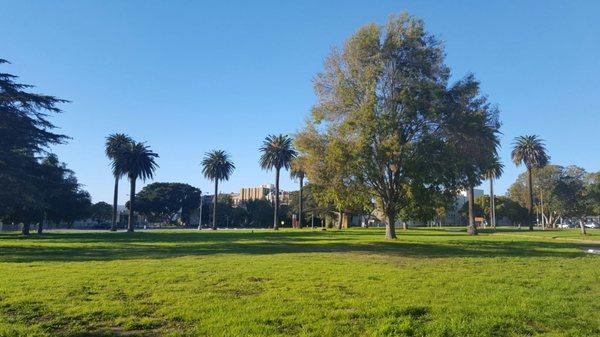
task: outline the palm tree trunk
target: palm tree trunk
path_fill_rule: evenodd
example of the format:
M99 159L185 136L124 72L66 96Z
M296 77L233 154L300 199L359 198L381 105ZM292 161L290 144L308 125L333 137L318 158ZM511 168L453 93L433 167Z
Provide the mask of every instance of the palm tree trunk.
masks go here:
M302 228L303 226L303 177L300 177L299 182L300 180L299 197L299 209L298 224L299 228Z
M218 179L215 179L215 188L213 202L213 217L212 229L215 230L217 229L216 220L217 201L218 193Z
M278 230L279 212L279 182L280 168L276 168L276 172L275 191L275 197L274 218L274 230Z
M134 203L135 195L136 179L134 178L130 178L130 194L129 215L129 219L127 231L130 232L134 232L135 219L134 214Z
M493 177L491 176L489 177L490 185L490 224L494 229L496 226L495 205L495 200L493 182Z
M533 218L534 220L533 213L533 196L532 175L532 170L529 168L527 169L528 173L528 193L529 193L528 212L529 230L532 231L533 229Z
M114 194L113 197L113 207L112 222L110 230L112 231L116 231L117 229L116 225L117 223L117 211L118 197L118 193L119 177L115 176Z
M474 187L470 186L469 186L467 191L468 203L468 214L469 222L467 230L468 235L476 235L478 234L476 225L474 219Z

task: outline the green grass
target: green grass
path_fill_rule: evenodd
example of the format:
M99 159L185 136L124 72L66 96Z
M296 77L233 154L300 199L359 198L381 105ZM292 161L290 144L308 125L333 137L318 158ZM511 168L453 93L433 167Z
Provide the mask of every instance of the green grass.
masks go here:
M507 230L470 237L457 228L399 231L399 240L384 241L381 229L336 231L286 230L278 231L154 231L131 234L103 232L53 232L24 238L15 233L0 233L0 336L347 336L600 336L600 256L583 253L584 248L600 248L600 231L593 231L582 241L576 230L535 232Z

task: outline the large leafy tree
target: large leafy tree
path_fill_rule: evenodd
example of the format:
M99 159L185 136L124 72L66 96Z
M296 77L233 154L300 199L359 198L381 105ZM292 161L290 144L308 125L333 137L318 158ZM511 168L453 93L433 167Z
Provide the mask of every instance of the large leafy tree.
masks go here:
M115 161L123 157L119 154L124 151L129 144L133 143L133 140L125 134L121 133L110 134L106 139L105 148L105 153L111 162L112 172L115 179L113 199L112 218L111 231L116 231L118 196L118 187L120 178L123 176L124 172L119 172L114 170L121 168L121 165L116 165Z
M155 159L159 156L151 150L145 143L134 141L125 145L123 149L117 153L117 158L113 162L113 172L120 172L128 177L130 184L129 217L127 232L134 232L135 218L134 214L135 210L135 197L136 183L137 179L142 179L142 181L153 178L154 173L158 166Z
M144 187L137 195L136 201L138 211L146 216L155 220L162 221L167 223L173 219L181 210L181 219L184 224L189 223L189 216L192 211L197 208L200 202L201 191L199 189L187 184L179 183L153 183Z
M514 147L511 156L514 163L518 166L522 164L526 165L528 175L527 184L529 197L527 206L529 214L529 229L533 231L533 225L534 217L533 210L534 200L533 193L532 170L543 167L548 164L550 158L543 142L537 135L526 135L517 137L514 142Z
M70 227L74 221L88 217L90 214L91 199L89 193L82 189L73 171L67 168L65 164L60 162L55 154L50 154L41 161L40 180L40 185L39 187L42 192L42 202L39 204L44 220L50 220L55 223L65 222ZM42 233L44 221L38 222L38 233Z
M493 211L497 219L506 218L514 224L527 222L527 209L517 202L505 196L496 196L494 204L492 206L490 195L483 195L475 198L475 209L480 209L485 217L491 218L492 214L492 207L497 208Z
M90 206L90 218L98 223L108 223L112 218L112 213L113 209L111 205L105 202L101 201L94 204Z
M50 145L62 143L69 138L54 132L55 127L49 119L51 115L62 112L58 105L67 101L51 96L29 92L31 85L17 83L17 76L0 71L0 187L0 219L6 221L28 223L34 221L39 221L39 213L34 212L42 202L43 194L40 190L39 172L40 164L37 157L45 152ZM0 58L0 65L9 64L6 60Z
M252 199L254 200L249 200L244 203L244 207L247 212L247 216L248 224L253 227L260 227L269 226L270 221L272 221L273 205L269 201L262 199Z
M578 219L579 221L581 232L584 236L586 234L585 221L586 221L585 217L593 210L586 194L585 177L587 174L583 169L576 167L568 167L560 178L554 190L554 194L560 202L561 207L565 216Z
M275 193L274 216L274 223L273 227L276 231L278 228L279 216L279 206L280 202L279 193L279 181L281 168L287 170L291 168L292 161L297 155L297 153L293 146L291 138L285 135L279 134L281 135L270 135L266 137L260 149L262 153L259 161L261 168L268 170L275 169Z
M532 175L532 186L534 202L534 211L540 215L540 219L542 226L547 226L556 227L557 222L568 214L574 206L573 201L581 197L580 192L586 194L579 189L568 188L576 185L581 186L586 186L590 176L582 168L575 166L569 166L565 167L558 165L553 165L549 164L541 168L533 170ZM516 180L509 188L507 192L508 196L525 207L529 204L528 177L528 173L526 172L519 175Z
M203 170L202 171L204 176L208 179L213 180L215 184L213 202L212 230L217 230L217 209L218 187L219 181L226 180L228 181L235 168L234 164L230 159L229 155L225 151L219 150L214 150L207 153L202 161Z
M596 172L594 173L590 173L586 178L586 187L585 196L589 205L590 210L591 214L600 215L600 172Z
M449 68L444 64L444 51L441 43L425 31L423 22L406 14L391 17L384 28L371 23L361 28L347 40L342 50L334 49L325 62L324 69L315 79L315 91L318 99L307 126L298 137L307 134L318 142L303 142L299 149L307 156L316 156L312 163L342 160L351 164L341 166L344 185L358 184L364 187L377 202L386 220L386 238L395 238L395 223L399 214L406 212L413 202L413 195L417 192L432 196L443 191L453 193L458 189L481 178L481 168L494 149L487 146L477 152L486 154L468 162L457 147L461 135L474 139L483 133L495 143L497 127L485 98L479 96L478 84L471 75L448 89ZM328 144L342 144L346 154L338 156L339 147ZM308 170L308 178L313 182L315 170Z

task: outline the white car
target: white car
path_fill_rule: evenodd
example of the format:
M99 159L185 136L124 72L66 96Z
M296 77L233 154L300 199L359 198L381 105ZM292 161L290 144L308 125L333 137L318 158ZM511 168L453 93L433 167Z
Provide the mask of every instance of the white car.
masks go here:
M600 228L600 224L599 224L595 222L588 222L583 225L587 228L597 229Z

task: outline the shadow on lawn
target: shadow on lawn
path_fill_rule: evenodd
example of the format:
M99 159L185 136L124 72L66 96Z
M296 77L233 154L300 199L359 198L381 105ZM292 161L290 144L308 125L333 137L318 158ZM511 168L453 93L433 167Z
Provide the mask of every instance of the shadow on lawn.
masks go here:
M440 232L439 236L446 236L449 240L437 238L427 239L435 233L416 231L401 232L399 241L382 241L380 231L349 231L345 232L289 231L276 232L272 231L240 232L233 231L205 232L164 231L160 232L112 233L105 232L91 233L49 233L28 238L22 238L14 234L0 234L0 262L73 261L107 261L133 259L157 259L184 256L203 256L217 254L272 254L329 252L333 253L356 252L394 256L434 258L464 257L490 258L507 256L516 257L580 257L585 255L581 250L583 244L572 242L553 242L541 240L512 241L505 239L499 240L489 236L469 237L462 233L446 233ZM1 240L12 239L9 245L3 245Z

